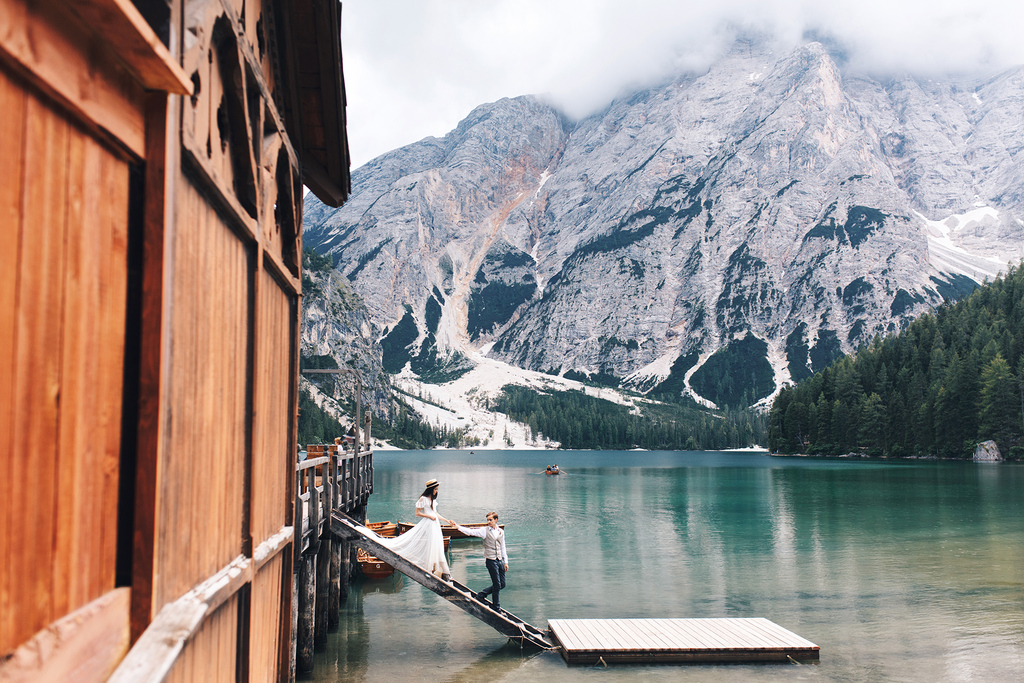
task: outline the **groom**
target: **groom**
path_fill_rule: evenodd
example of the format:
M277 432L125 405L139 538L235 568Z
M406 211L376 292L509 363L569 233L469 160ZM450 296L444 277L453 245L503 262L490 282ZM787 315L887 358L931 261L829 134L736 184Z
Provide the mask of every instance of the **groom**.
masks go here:
M459 531L467 535L483 538L485 562L493 584L473 596L482 602L487 595L492 595L492 602L495 610L500 610L499 591L506 587L505 574L508 569L508 558L506 550L504 530L498 526L498 512L491 511L486 514L487 526L480 528L471 528L458 526Z

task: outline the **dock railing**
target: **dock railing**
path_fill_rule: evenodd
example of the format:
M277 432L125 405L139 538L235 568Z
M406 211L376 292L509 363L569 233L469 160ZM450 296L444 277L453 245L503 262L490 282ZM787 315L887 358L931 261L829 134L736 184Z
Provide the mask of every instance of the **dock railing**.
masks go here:
M331 526L332 513L340 513L365 521L366 504L373 491L373 454L370 435L371 419L367 412L362 428L346 450L346 444L307 444L306 459L298 461L295 466L294 513L296 536L294 547L294 596L292 618L292 673L308 673L312 670L314 645L325 642L327 632L338 627L340 604L346 600L353 567L356 563L355 546L333 533Z
M332 510L338 510L350 515L365 505L373 491L373 451L356 448L348 451L328 445L323 445L324 451L307 452L307 458L296 463L295 482L295 515L296 525L301 531L301 539L295 546L297 559L302 552L315 551L317 542L328 530Z

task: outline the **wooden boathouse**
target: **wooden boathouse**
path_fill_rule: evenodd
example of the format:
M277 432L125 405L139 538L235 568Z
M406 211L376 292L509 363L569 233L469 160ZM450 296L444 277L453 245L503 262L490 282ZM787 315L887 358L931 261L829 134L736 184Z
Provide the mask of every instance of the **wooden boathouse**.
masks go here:
M340 42L340 4L335 0L0 0L0 237L0 483L0 681L285 681L312 668L312 646L336 625L356 547L365 549L512 640L561 651L567 661L697 661L760 658L818 659L816 646L764 620L554 620L543 630L480 600L463 584L442 581L386 548L363 524L374 477L368 418L351 451L328 448L296 463L303 184L331 207L346 201L350 183Z
M127 680L280 681L290 677L293 573L302 554L295 532L298 342L301 299L301 216L303 184L332 207L346 200L350 184L340 46L340 4L334 0L0 0L0 232L0 429L3 494L0 503L0 681L68 681ZM346 499L351 507L366 493L365 487Z

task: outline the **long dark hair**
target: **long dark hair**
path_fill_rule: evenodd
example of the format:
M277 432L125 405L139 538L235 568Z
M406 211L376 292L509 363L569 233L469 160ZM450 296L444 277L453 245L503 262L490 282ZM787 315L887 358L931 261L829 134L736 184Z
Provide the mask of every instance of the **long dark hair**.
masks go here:
M421 496L430 498L432 501L436 500L438 488L439 485L435 484L434 486L429 487L425 489Z

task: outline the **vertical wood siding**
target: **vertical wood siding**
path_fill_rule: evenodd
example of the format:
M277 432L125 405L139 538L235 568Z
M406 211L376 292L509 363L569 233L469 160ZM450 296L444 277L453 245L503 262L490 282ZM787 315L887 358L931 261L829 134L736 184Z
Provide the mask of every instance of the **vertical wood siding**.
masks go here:
M176 664L166 679L167 683L182 683L194 681L229 683L236 680L236 664L238 633L239 596L237 595L207 617L193 637L186 643Z
M291 576L283 577L282 573L284 554L279 554L260 569L251 585L249 674L251 683L265 682L270 683L277 680L281 664L288 664L278 661L282 636L281 625L282 611L285 605L282 599L283 578L287 578L289 592ZM290 613L287 620L290 624Z
M260 276L256 342L256 381L254 415L254 440L252 474L251 530L254 547L277 533L284 525L289 504L286 488L294 470L295 444L289 444L291 389L293 381L291 363L292 335L295 304L269 273L263 271Z
M128 201L128 165L70 120L68 114L0 68L0 109L5 119L0 144L0 225L4 246L0 253L0 377L0 438L4 452L4 496L0 497L0 553L6 568L0 575L0 653L17 646L52 622L114 589L127 259Z
M170 337L168 427L162 469L154 577L154 613L166 602L173 601L232 561L242 550L243 488L247 438L247 397L250 251L185 177L181 179L177 201L178 218L174 247Z

